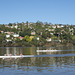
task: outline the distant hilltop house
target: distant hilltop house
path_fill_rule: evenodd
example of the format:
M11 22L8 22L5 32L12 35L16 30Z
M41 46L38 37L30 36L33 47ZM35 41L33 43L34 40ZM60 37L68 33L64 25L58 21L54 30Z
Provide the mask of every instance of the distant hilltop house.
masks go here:
M19 34L14 34L11 36L15 37L19 37ZM9 38L11 34L7 34L6 37L7 38Z
M17 30L18 26L17 24L15 25L12 24L11 26L7 25L5 25L5 27L12 28L16 28Z
M54 29L50 29L47 31L54 31Z
M49 33L52 35L53 35L53 33Z
M37 32L33 31L32 30L31 35L35 35L36 33Z
M41 38L37 37L35 38L38 40Z
M55 25L51 25L51 26L54 30L57 26L57 28L61 28L65 26L64 25L60 25L59 24Z
M49 38L45 40L48 42L53 41L51 40L53 39Z
M13 37L19 37L19 34L14 34Z
M4 32L5 31L1 31L2 35Z
M17 37L21 40L25 39L24 38L24 37L19 36L21 37Z
M16 26L12 25L11 28L16 28L17 29L18 28L17 24Z
M7 25L4 26L9 28L9 26Z
M6 39L7 42L13 41L10 39Z
M3 32L10 35L15 33L13 32L5 32Z
M73 25L73 28L75 28L75 25Z
M55 29L56 27L56 25L51 25L51 27Z
M6 38L9 38L11 36L8 34L7 33Z

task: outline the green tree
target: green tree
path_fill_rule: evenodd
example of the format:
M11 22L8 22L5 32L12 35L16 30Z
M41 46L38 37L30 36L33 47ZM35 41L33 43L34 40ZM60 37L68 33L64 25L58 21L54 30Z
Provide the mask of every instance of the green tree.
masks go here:
M75 46L75 35L73 36L72 37L72 42Z
M27 34L24 38L25 41L30 42L32 40Z
M31 34L31 30L28 28L26 29L25 30L20 32L19 35L23 37L27 35L30 36Z
M12 26L12 23L9 23L8 26Z

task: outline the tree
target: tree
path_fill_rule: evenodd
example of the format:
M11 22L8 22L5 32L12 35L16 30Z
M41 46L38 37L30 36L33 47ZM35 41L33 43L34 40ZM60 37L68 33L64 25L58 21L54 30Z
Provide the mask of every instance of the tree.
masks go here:
M12 23L9 23L8 26L12 26Z
M30 42L32 40L27 34L24 38L25 41Z
M26 29L25 30L20 32L19 35L23 37L27 35L30 36L31 34L31 30L28 28Z
M75 46L75 35L73 36L72 37L72 42Z

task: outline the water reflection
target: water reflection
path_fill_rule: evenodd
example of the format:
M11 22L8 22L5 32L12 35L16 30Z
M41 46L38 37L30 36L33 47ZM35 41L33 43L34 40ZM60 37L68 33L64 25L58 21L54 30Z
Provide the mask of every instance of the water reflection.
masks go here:
M47 68L54 68L54 67L59 67L62 68L62 67L64 68L67 67L68 68L73 66L75 67L74 65L75 65L75 57L73 56L73 57L31 57L31 58L22 58L20 59L20 58L19 59L5 59L3 60L3 59L0 59L0 68L6 68L6 67L12 68L13 69L14 68L14 69L26 69L26 67L28 67L28 65L30 70L33 70L33 68L31 69L31 67L36 67L35 69L37 70L38 69L38 67L42 68L41 70L43 70L44 67L47 67ZM70 65L68 66L68 65ZM53 67L53 66L55 66ZM74 64L74 65L73 64ZM52 69L51 69L52 70Z
M61 74L61 72L74 72L75 73L74 71L75 67L75 56L66 56L62 57L58 56L60 57L36 57L22 58L12 59L14 58L10 59L0 59L0 73L2 71L6 72L5 71L9 70L10 72L13 71L13 75L14 75L14 74L16 70L16 74L20 74L23 73L24 74L29 73L29 75L32 74L33 75L33 71L36 75L37 72L37 74L42 73L40 75L44 73L50 74L52 71L52 73L55 72L59 73L60 71L60 74L62 75L64 74ZM37 51L36 53L37 48L1 48L0 51L0 55L4 55L4 53L10 54L11 52L14 56L15 53L19 54L22 53L25 55L37 55ZM48 55L49 54L50 55L55 54L53 55L57 54L61 54L59 55L64 54L70 54L68 53L72 54L75 54L74 48L72 48L73 51L70 50L68 51L52 52L48 52L42 53L44 52L39 53L39 55L46 55L44 54ZM61 49L64 50L66 49Z

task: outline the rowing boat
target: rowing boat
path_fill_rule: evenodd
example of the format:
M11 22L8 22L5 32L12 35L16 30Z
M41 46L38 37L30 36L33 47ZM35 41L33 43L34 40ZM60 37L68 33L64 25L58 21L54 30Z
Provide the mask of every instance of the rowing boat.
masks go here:
M60 51L62 50L37 50L37 52L53 52Z
M31 57L58 57L71 56L75 56L75 54L51 54L49 55L28 55L16 56L0 56L0 58L4 59L7 58L21 58L28 57L26 58Z
M0 58L20 58L24 56L22 56L0 56Z
M23 55L21 56L0 56L0 58L18 58L29 57L35 57L35 55Z

